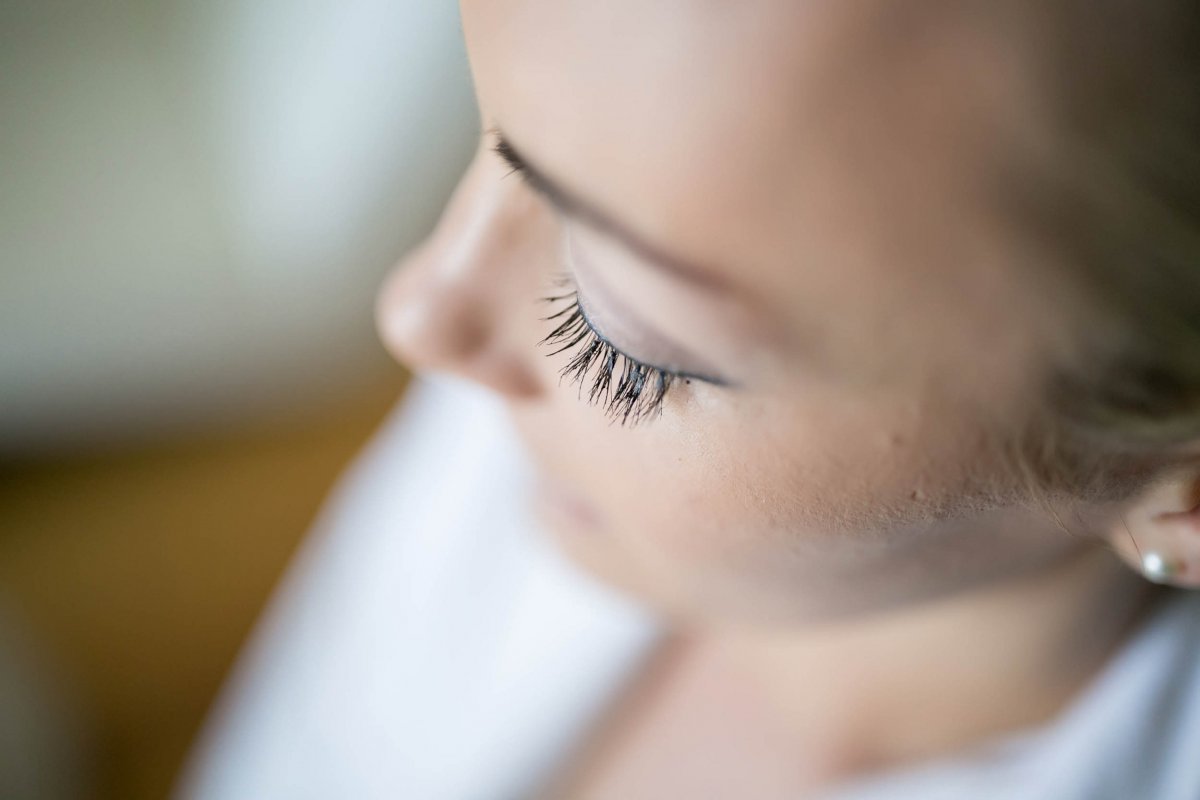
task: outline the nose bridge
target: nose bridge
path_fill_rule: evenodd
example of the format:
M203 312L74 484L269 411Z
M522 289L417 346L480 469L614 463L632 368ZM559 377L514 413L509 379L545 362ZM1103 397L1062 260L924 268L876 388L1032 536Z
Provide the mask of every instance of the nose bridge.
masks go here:
M535 321L538 284L547 255L555 252L548 214L536 206L528 191L515 176L510 179L491 153L481 148L429 240L398 267L381 295L378 314L382 337L398 359L416 368L453 372L508 394L527 396L540 390L532 358L536 332L529 327Z
M445 280L489 278L512 268L511 252L523 239L519 215L515 213L518 202L516 181L507 181L486 163L487 157L485 153L479 156L466 179L460 204L457 192L453 206L448 209L435 234L435 247L444 248L434 267Z
M511 174L486 147L481 147L442 216L429 243L426 261L406 268L429 271L431 279L444 285L461 286L466 289L487 287L489 296L501 303L504 296L530 291L536 283L538 263L544 264L554 246L549 216L517 176Z

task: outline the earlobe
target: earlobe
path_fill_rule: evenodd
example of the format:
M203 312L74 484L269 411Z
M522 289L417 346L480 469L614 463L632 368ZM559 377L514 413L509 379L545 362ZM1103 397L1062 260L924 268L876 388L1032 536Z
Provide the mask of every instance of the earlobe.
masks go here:
M1109 534L1110 540L1117 552L1150 582L1185 588L1200 588L1200 472L1193 470L1167 480L1158 481L1124 507Z

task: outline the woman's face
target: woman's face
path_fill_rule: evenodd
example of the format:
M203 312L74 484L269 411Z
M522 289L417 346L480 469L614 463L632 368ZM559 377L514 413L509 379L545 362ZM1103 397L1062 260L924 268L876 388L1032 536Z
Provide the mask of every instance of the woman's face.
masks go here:
M1022 576L1084 546L1020 502L1002 450L1041 398L1043 374L1071 328L1056 310L1049 268L1006 213L1004 185L1044 144L1033 77L1014 22L907 1L705 3L695 0L463 0L462 13L485 130L479 151L434 235L398 268L380 298L380 330L398 357L416 368L456 372L500 391L543 479L535 502L548 529L573 559L665 612L697 619L784 622L865 613ZM621 424L622 403L586 401L611 352L603 348L580 384L559 373L594 340L592 332L557 356L539 342L570 314L570 298L543 305L539 299L576 293L588 320L616 350L614 388L631 359L677 375L657 408L658 370L648 368L635 408L650 415ZM494 150L499 142L530 171L525 180Z

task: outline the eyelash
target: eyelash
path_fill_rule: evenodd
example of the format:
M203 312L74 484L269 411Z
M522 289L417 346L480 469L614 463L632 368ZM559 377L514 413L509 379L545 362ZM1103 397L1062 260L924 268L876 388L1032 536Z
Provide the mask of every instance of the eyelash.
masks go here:
M597 332L584 313L576 290L571 289L562 294L543 298L546 303L566 303L564 307L545 317L542 321L559 321L553 331L539 342L540 346L556 347L548 356L555 356L573 349L579 349L559 372L560 377L578 385L581 398L586 383L588 404L602 405L610 419L624 425L632 425L655 418L661 414L666 395L675 381L691 382L690 376L648 365L623 353ZM496 129L491 132L496 141L491 149L511 171L539 191L521 159ZM568 288L572 283L565 275L558 283L560 288Z
M546 304L566 304L542 321L557 321L556 328L538 344L555 348L548 356L552 357L568 351L575 351L570 360L559 371L560 377L578 385L581 399L585 389L589 404L602 405L610 418L623 425L633 425L658 417L661 413L666 394L677 379L687 380L684 376L645 364L623 353L599 334L587 319L580 304L577 291L573 289L561 294L542 298ZM564 288L569 286L568 280L563 280Z

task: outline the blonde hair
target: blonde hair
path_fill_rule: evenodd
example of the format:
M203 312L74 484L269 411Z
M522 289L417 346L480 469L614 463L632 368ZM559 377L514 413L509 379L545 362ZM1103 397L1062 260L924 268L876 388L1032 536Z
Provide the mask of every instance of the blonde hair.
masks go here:
M1085 496L1118 496L1135 490L1163 470L1196 461L1200 439L1200 6L1193 0L1066 0L1045 4L1053 8L1045 59L1048 99L1060 137L1054 159L1022 193L1025 219L1034 223L1065 264L1088 312L1081 356L1059 366L1049 383L1047 408L1022 445L1022 458L1044 488Z

